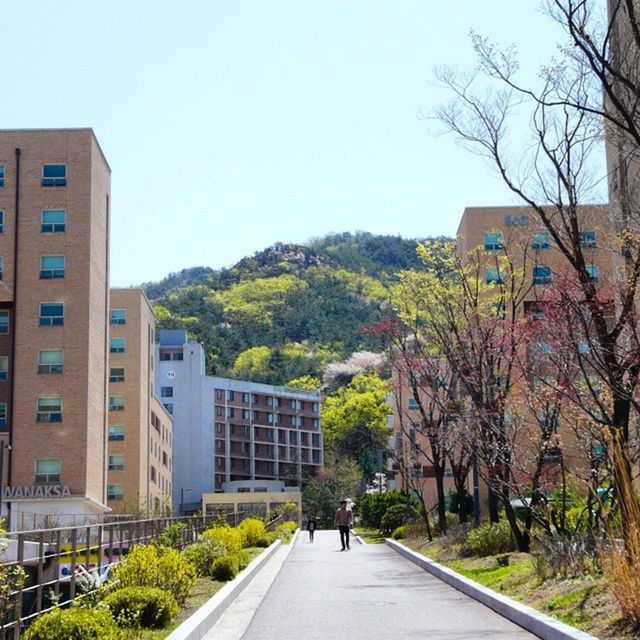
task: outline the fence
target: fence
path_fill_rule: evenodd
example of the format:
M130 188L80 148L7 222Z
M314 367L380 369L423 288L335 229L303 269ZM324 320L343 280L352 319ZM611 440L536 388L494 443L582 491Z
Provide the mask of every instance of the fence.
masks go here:
M174 546L181 548L195 541L200 533L220 520L219 516L164 517L142 520L124 520L77 526L2 533L4 552L0 558L0 640L18 640L22 632L33 619L57 606L67 605L83 595L83 586L105 579L113 566L135 545L150 542L172 525L181 524L185 525L171 530L174 534ZM244 518L242 513L232 513L225 518L234 526ZM23 584L10 578L20 568L27 574Z

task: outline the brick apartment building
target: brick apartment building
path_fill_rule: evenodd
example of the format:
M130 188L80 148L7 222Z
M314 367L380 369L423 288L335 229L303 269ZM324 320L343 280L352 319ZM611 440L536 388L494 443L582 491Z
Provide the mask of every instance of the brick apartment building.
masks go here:
M205 375L205 359L202 345L187 339L186 331L160 331L156 383L159 396L174 420L174 469L173 502L178 511L200 510L203 494L225 491L225 484L241 481L250 484L259 481L283 481L287 487L299 486L304 479L314 474L323 465L323 444L320 426L320 397L319 393Z
M98 516L106 510L106 352L107 336L110 168L91 129L67 129L63 130L4 130L0 132L0 421L3 443L12 447L4 452L3 515L9 506L11 528L37 526L46 515L51 522L64 516Z
M108 453L107 505L118 513L171 513L172 474L172 419L154 393L155 361L155 321L152 307L141 289L111 289L111 305L109 315L110 335L109 344Z

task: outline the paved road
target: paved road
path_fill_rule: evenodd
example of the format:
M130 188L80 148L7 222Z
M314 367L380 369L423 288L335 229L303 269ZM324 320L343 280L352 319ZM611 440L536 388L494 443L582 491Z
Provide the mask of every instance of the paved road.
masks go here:
M360 545L354 539L349 552L340 552L338 531L317 531L315 543L309 544L306 532L300 536L277 573L278 559L274 558L264 569L265 575L254 580L263 584L250 585L207 635L207 640L341 640L402 640L406 639L463 640L523 640L537 637L501 617L496 613L441 582L400 556L385 545Z

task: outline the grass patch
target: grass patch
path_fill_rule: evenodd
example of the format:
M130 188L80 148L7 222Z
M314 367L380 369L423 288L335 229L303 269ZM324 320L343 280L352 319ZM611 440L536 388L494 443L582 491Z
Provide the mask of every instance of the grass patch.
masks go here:
M367 544L377 544L384 543L385 537L378 529L358 526L355 531L358 536Z

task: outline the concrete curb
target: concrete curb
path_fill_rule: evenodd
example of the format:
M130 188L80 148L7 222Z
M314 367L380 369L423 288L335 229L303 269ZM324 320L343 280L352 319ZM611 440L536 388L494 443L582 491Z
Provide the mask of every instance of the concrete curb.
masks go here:
M165 640L201 640L250 581L282 544L281 540L277 540L255 559L233 580L224 585L220 590L191 616L171 633ZM292 546L297 539L299 531L298 529L288 544Z
M441 580L492 609L501 615L541 638L545 640L599 640L593 636L568 625L481 585L463 576L448 568L417 553L394 540L387 539L386 544L403 556Z

